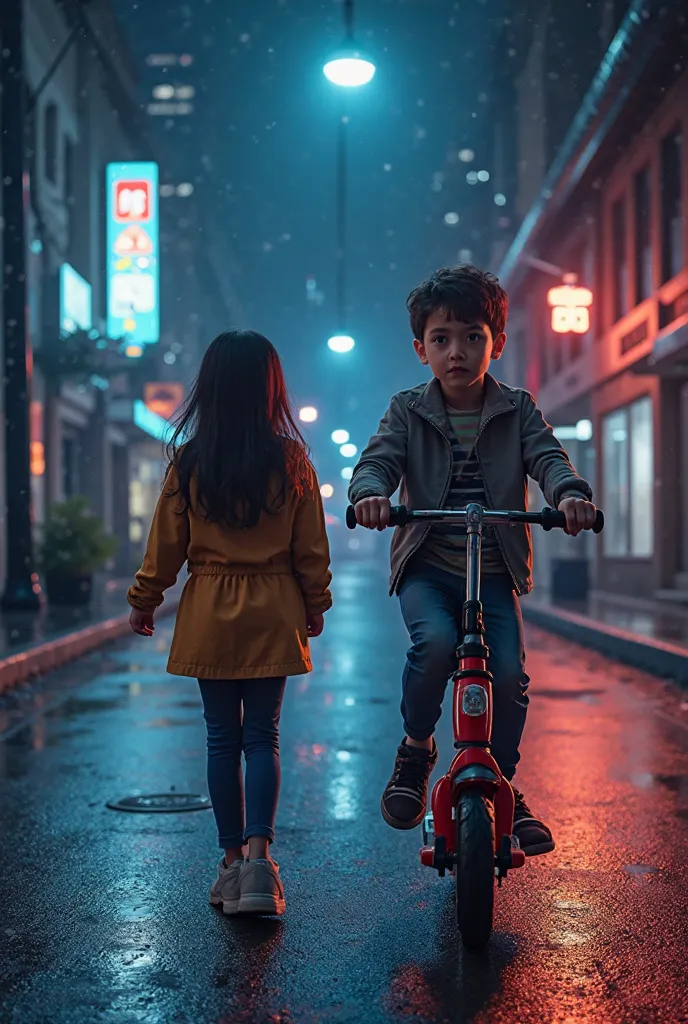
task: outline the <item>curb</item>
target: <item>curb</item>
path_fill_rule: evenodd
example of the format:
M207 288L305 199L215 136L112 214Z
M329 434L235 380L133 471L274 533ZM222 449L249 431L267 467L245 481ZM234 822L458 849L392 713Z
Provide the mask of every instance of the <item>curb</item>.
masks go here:
M101 621L20 652L0 660L0 694L34 677L54 670L126 635L130 630L128 613L122 615ZM173 598L165 601L155 614L157 619L176 612L180 598Z
M597 651L613 659L659 676L671 678L683 687L688 687L688 649L668 642L644 636L593 620L584 616L558 609L530 606L522 604L523 618L534 625L581 645Z

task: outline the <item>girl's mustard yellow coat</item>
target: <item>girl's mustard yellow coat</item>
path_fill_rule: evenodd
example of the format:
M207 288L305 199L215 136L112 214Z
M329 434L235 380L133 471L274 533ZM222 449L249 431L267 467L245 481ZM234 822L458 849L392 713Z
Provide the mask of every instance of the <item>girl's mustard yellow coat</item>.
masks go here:
M316 476L302 494L288 484L284 504L276 515L264 514L255 528L233 529L207 520L195 512L195 492L192 480L191 509L185 511L177 493L179 485L177 471L172 465L156 507L143 564L127 597L131 607L151 613L163 603L163 591L172 586L186 561L189 573L177 614L175 629L167 669L172 674L208 679L256 678L303 674L312 670L307 631L307 614L323 613L331 606L329 552L324 513Z

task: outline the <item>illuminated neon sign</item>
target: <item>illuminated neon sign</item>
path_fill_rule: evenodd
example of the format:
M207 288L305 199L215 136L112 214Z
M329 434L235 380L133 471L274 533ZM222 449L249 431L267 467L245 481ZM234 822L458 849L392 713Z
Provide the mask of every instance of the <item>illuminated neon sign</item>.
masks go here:
M583 334L587 333L590 328L590 314L589 309L593 301L593 294L589 289L570 284L565 284L549 289L547 296L551 310L551 327L554 332L562 334L570 333Z
M60 268L60 291L59 296L60 328L64 335L74 334L77 330L88 331L93 327L92 312L92 292L91 285L83 278L68 263L63 263Z
M159 272L158 164L152 162L110 163L106 168L107 213L107 333L112 338L125 337L128 345L135 347L158 342L160 337Z

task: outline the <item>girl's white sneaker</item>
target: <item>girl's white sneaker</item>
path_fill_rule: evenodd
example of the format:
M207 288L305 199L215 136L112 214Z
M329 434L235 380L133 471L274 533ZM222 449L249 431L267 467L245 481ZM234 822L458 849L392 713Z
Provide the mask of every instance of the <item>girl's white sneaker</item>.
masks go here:
M210 904L217 906L222 905L224 914L237 914L240 897L239 881L243 860L236 860L228 868L222 858L218 865L218 877L212 885L210 891Z

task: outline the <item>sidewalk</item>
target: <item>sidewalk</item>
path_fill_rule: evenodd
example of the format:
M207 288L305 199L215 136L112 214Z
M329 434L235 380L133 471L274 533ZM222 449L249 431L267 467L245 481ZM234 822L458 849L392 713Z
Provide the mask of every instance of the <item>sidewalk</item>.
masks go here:
M130 580L102 580L96 586L93 600L90 606L83 608L44 607L39 613L13 612L0 612L0 693L35 676L52 670L124 635L129 633L129 611L126 601L126 592ZM180 580L177 586L168 592L158 615L169 615L176 611L184 581Z
M655 674L671 678L683 686L688 687L688 613L667 605L649 604L643 607L599 596L592 596L585 602L552 602L537 590L522 601L524 620L625 663Z

